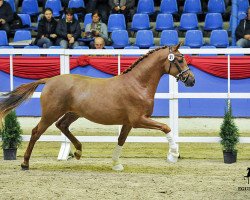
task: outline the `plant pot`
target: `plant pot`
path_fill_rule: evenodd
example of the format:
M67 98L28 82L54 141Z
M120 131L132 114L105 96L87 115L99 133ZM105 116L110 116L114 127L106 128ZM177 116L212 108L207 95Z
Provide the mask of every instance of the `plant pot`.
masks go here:
M12 148L14 149L3 149L4 159L5 160L16 160L16 157L17 149L16 149Z
M223 149L224 163L228 164L235 163L237 159L237 152L228 152L224 150Z

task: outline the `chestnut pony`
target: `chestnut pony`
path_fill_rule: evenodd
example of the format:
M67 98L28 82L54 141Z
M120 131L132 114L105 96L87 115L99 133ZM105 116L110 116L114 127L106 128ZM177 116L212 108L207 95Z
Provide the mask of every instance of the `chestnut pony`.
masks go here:
M169 144L168 162L176 162L179 155L177 146L171 133L171 129L165 124L154 121L150 117L153 111L154 101L154 96L161 77L165 74L169 74L181 81L187 86L193 86L195 82L194 75L190 70L183 55L178 50L180 43L176 46L170 47L165 46L151 51L147 54L141 57L126 70L121 75L106 79L67 74L43 79L30 83L21 85L14 90L4 95L5 97L0 100L0 120L10 111L32 96L37 87L41 84L45 84L40 98L42 110L42 115L40 120L36 127L32 130L31 138L24 156L24 160L21 166L24 170L29 169L29 161L34 145L39 138L46 130L50 126L55 122L58 129L72 142L76 149L75 155L76 159L80 159L82 152L82 145L69 130L69 126L80 117L83 117L94 122L107 125L123 125L118 139L118 143L115 148L112 156L114 170L123 170L123 167L119 160L123 145L129 133L132 128L145 128L161 130L165 133Z

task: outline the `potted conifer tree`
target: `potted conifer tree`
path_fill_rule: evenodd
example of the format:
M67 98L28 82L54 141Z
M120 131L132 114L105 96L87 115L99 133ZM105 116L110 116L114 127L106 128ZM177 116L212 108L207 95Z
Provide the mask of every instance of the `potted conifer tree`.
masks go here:
M228 99L228 107L229 108L225 109L225 113L223 121L220 128L221 145L222 145L223 149L224 163L231 164L231 163L235 163L237 159L237 144L239 141L239 133L238 128L235 123L232 114L232 108L230 103Z
M22 133L19 122L18 123L17 117L15 111L11 111L8 115L5 116L3 126L1 131L0 129L0 135L2 139L2 145L1 145L3 149L4 160L16 160L16 156L17 148L21 145L22 139L21 135Z

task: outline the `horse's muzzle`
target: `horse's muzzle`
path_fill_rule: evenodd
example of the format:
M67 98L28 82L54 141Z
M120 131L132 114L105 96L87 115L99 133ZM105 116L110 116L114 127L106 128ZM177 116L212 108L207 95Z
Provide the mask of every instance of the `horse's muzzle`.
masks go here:
M195 79L196 78L192 77L189 76L185 83L185 86L189 87L193 87L195 83Z

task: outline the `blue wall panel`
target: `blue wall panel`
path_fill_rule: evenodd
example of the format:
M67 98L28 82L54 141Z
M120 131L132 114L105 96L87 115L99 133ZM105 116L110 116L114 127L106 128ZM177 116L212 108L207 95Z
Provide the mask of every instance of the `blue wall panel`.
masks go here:
M179 108L180 116L205 116L209 116L220 117L224 115L224 111L226 104L226 99L179 99ZM219 78L206 73L194 67L190 66L191 69L195 75L196 81L195 86L191 88L185 87L183 83L179 82L179 92L185 92L199 93L212 92L214 93L219 92L227 92L227 79ZM31 99L27 102L21 105L17 110L17 114L20 116L41 116L40 102L39 98L37 99ZM233 109L233 113L235 117L250 117L250 100L246 99L233 99L232 102ZM112 75L104 73L90 66L84 67L78 67L70 71L73 74L80 74L94 77L98 77L107 78L112 77ZM153 116L169 116L169 100L161 99L156 99L154 109ZM250 79L244 79L240 80L231 80L231 92L250 92ZM10 86L9 79L9 75L0 71L0 91L9 91ZM160 81L160 83L157 89L157 92L168 92L169 83L169 79L168 75L164 75ZM32 82L35 80L14 77L14 88L21 84L26 83ZM44 85L40 85L36 91L41 91Z
M249 93L250 91L250 78L246 79L236 80L231 80L231 92L238 93Z
M10 78L9 74L5 73L1 71L0 72L0 92L6 91L5 92L11 91L10 90Z
M41 116L41 114L40 99L38 98L35 98L31 99L26 102L25 102L19 106L16 110L17 115L20 116Z
M87 76L95 77L108 78L112 77L114 76L100 71L90 66L86 66L84 67L79 67L75 68L72 70L71 71L72 74L79 74Z
M169 75L163 75L161 79L160 80L159 84L157 88L157 92L160 93L168 93L169 91Z
M33 98L31 99L30 99L26 102L22 104L16 109L17 115L22 116L39 116L41 115L40 100L39 98ZM0 91L3 92L10 91L10 75L3 72L0 71ZM14 88L20 85L25 83L29 83L35 81L34 79L27 79L16 77L13 78L14 84ZM42 91L43 85L41 85L37 88L36 92L38 92Z
M183 117L186 116L210 116L219 117L224 115L224 110L225 102L227 102L223 99L179 99L179 115ZM190 66L190 68L194 74L196 82L194 87L185 87L184 83L179 82L179 92L188 93L210 93L208 92L217 93L227 93L227 79L224 79L213 76L202 71L192 66Z
M231 100L232 106L232 112L234 117L250 117L250 100L248 99L233 99Z
M224 79L213 76L198 69L192 66L190 66L190 68L195 76L195 83L194 87L185 87L185 85L183 83L179 82L179 92L192 92L203 93L210 92L214 93L218 92L219 93L223 92L227 92L227 79Z
M167 99L156 99L154 103L154 107L153 116L169 116L169 100Z
M17 115L22 116L41 116L40 98L32 98L22 104L16 109ZM36 81L35 79L28 79L16 77L15 76L13 80L14 82L14 88L15 88L21 85L21 84L28 83ZM45 85L39 85L37 89L36 88L36 92L41 92L44 86Z
M226 101L223 99L179 99L179 114L181 117L188 116L193 116L195 117L200 116L204 117L208 116L219 117L224 115L224 108L226 104Z

